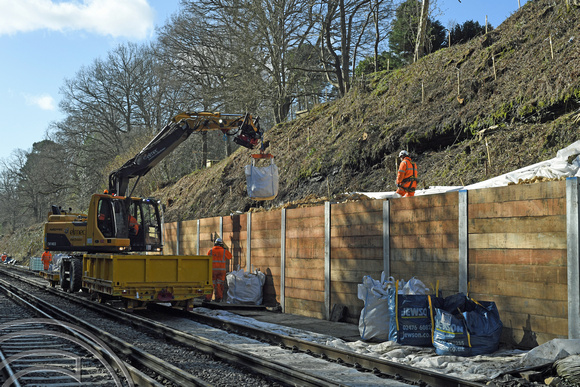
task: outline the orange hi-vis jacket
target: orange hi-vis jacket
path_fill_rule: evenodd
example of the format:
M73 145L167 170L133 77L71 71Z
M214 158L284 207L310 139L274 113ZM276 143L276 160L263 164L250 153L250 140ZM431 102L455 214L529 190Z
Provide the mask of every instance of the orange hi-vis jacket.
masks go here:
M409 157L405 157L400 164L398 172L396 181L397 187L402 189L407 192L414 192L416 188L417 184L417 168L416 163L413 163Z
M41 260L42 260L44 266L44 270L48 270L50 264L52 260L52 255L49 251L45 251L41 256Z
M209 250L207 255L211 255L213 259L213 264L212 266L214 271L223 271L225 275L226 267L226 259L228 260L232 259L232 255L229 251L218 245Z

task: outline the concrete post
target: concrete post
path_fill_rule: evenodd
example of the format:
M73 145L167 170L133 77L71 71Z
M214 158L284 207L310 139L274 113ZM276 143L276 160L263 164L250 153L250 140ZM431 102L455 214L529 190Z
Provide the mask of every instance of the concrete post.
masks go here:
M286 209L284 208L281 212L281 261L280 266L281 264L280 293L280 302L283 314L285 311L285 277L286 255Z
M200 255L200 221L198 218L197 223L197 234L196 251L196 255Z
M246 265L246 272L249 272L248 273L252 271L251 264L251 214L249 211L247 214L247 244Z
M325 286L325 319L329 321L331 314L331 304L330 306L331 299L330 295L331 289L331 277L330 254L331 240L330 242L331 234L331 203L327 201L325 204L325 243L324 254Z
M580 278L580 254L579 221L580 217L579 210L579 179L576 177L566 178L566 202L567 224L567 275L568 297L568 339L580 339Z
M468 290L468 283L469 279L468 274L468 199L468 194L467 190L459 190L458 207L458 222L459 256L459 276L458 280L459 288L459 292L462 293L467 294Z
M176 255L181 255L180 244L181 225L181 221L179 219L176 223Z
M383 203L383 271L385 274L385 278L388 278L390 275L390 201L386 199Z

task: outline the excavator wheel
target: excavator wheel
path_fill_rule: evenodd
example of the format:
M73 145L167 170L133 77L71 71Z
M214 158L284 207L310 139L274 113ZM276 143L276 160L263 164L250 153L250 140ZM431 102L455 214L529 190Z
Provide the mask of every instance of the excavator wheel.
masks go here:
M82 263L83 265L82 259L76 258L72 258L70 265L70 292L76 293L81 289L82 285L82 268L83 270Z
M61 289L64 291L69 291L70 283L69 277L67 275L67 266L70 266L67 262L63 260L61 264L60 271L60 276L59 280Z

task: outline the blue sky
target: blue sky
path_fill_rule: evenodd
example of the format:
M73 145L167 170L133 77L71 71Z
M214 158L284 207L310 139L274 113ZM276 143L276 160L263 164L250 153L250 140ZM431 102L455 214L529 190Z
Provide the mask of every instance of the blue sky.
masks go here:
M2 147L0 159L8 159L16 149L31 150L33 143L43 140L50 123L64 118L58 110L59 90L65 79L73 78L82 66L90 65L96 58L103 57L120 43L131 42L142 43L155 38L155 27L163 25L169 16L179 10L179 0L0 0L0 132ZM484 25L486 14L490 24L496 27L518 9L518 0L460 0L437 0L433 16L446 27L469 20L477 21ZM522 7L527 0L519 0Z

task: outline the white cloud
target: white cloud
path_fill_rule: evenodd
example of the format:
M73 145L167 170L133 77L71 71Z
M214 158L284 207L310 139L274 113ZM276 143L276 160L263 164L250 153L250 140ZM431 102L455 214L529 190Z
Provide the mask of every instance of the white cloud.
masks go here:
M39 30L66 31L85 31L97 34L110 36L143 39L147 38L154 28L154 12L146 0L91 0L69 1L43 0L0 0L0 35L8 35Z
M43 110L47 110L52 111L56 110L56 105L55 101L53 97L47 94L37 95L26 95L25 93L24 97L28 105L38 106Z

